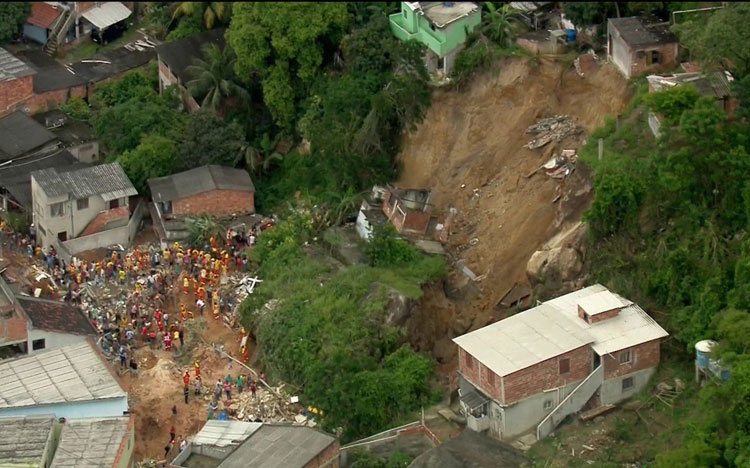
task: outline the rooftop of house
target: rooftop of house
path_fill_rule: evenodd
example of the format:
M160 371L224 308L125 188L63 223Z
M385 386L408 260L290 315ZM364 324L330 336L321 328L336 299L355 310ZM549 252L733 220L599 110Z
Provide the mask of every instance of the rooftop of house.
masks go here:
M130 50L124 46L115 49L96 53L93 57L69 65L77 74L88 82L97 82L117 75L125 71L139 67L156 58L156 53L155 48L142 48L143 50L134 49Z
M479 6L473 2L405 2L408 7L415 11L420 12L433 24L438 28L442 28L459 19L479 10Z
M43 29L50 29L55 20L63 13L64 9L46 2L32 2L31 14L27 19L27 23Z
M18 418L0 418L0 458L0 466L16 466L20 467L35 466L42 467L44 454L55 421L53 416L26 416Z
M96 136L92 127L88 122L70 118L63 112L59 110L53 110L36 114L32 117L46 127L66 145L71 145L83 143L96 140Z
M192 36L159 45L157 49L158 56L161 61L167 64L174 75L184 83L192 79L186 72L186 68L193 64L193 59L202 57L202 48L205 44L212 43L218 45L222 50L225 44L224 35L226 28L218 28Z
M585 345L590 345L595 352L602 355L664 337L669 334L636 304L608 291L604 286L597 284L559 297L485 327L455 338L454 342L497 374L503 376L510 374ZM590 324L578 316L578 304L589 302L598 308L607 307L611 309L619 304L621 308L618 314L613 317Z
M509 445L466 428L461 434L425 452L412 461L408 468L431 468L435 467L446 468L516 468L523 465L525 458L521 452Z
M31 151L41 147L56 140L56 137L42 125L21 111L16 111L0 120L0 161L19 157Z
M97 332L81 310L63 302L35 298L23 296L18 296L17 299L25 313L31 322L34 328L71 334L84 335L96 335Z
M164 202L176 200L213 190L232 190L250 192L255 191L250 175L246 170L214 165L207 165L179 173L147 180L154 202Z
M76 158L67 150L58 150L51 153L41 154L15 161L10 164L0 166L0 186L4 187L18 204L27 209L32 206L31 182L30 174L33 172L47 168L55 168L59 172L74 170L90 166L87 164L78 162Z
M98 352L88 343L82 343L19 358L0 362L0 409L49 404L77 402L122 397L126 395Z
M129 433L129 417L114 417L112 418L96 418L74 419L68 420L63 424L59 442L50 468L88 468L95 467L108 468L113 466L123 440Z
M42 93L55 90L65 89L86 84L86 80L67 67L63 65L40 49L31 49L18 52L18 57L22 59L32 67L36 72L33 77L33 89L35 93Z
M54 167L32 173L33 178L48 197L56 197L66 195L71 199L87 198L93 195L100 195L106 201L137 195L137 191L119 164L117 162L98 165L67 172L58 172Z
M229 452L204 450L203 447L237 447L264 424L262 423L226 420L208 420L198 434L194 436L187 449L179 454L171 463L174 466L189 468L216 468L224 458L221 454ZM215 456L207 455L210 453Z
M0 81L8 81L34 74L35 72L31 67L5 49L0 47Z
M82 17L91 23L98 29L102 30L108 27L126 19L131 16L132 12L121 2L105 2L97 3L95 7L88 9L82 13Z
M391 188L389 190L392 196L396 197L404 204L406 208L414 210L422 210L430 206L431 190L427 189L399 188Z
M722 99L733 94L730 83L735 79L727 72L721 71L710 73L705 73L697 72L670 74L650 75L646 78L654 91L666 89L681 85L688 85L693 87L702 95Z
M624 41L635 48L661 44L677 43L678 39L671 31L668 23L647 23L644 19L637 17L626 17L624 18L611 18L608 20L613 27L618 30Z
M219 464L217 468L243 468L249 466L256 468L302 468L315 457L336 441L335 437L319 430L303 426L296 426L285 424L279 424L263 423L261 427L257 430Z

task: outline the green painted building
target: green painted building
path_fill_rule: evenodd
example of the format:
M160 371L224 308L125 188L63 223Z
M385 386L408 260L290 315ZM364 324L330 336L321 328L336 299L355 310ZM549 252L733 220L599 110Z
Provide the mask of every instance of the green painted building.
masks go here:
M462 48L465 42L467 34L480 25L481 19L481 8L474 2L401 2L401 12L389 16L391 30L396 37L404 41L414 39L426 45L429 50L425 58L425 63L429 72L446 75L450 73L456 55Z

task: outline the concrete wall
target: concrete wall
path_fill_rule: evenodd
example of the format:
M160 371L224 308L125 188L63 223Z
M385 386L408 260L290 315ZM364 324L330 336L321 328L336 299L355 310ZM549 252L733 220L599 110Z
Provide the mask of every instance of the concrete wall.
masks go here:
M133 464L134 434L135 421L132 414L129 419L127 432L120 445L117 452L113 463L112 468L130 468Z
M601 386L603 380L604 368L600 365L567 395L537 427L537 439L540 440L548 435L568 416L581 410Z
M338 440L334 440L329 446L304 465L304 468L339 468L339 455L340 445Z
M63 417L67 419L77 418L122 416L128 409L127 395L122 397L78 402L71 402L55 404L0 408L0 418L9 417L19 417L29 415L39 415L54 414L56 418Z
M607 35L608 41L608 57L627 78L635 77L648 72L653 72L677 67L678 43L656 44L637 48L633 48L625 42L617 30L608 23ZM651 63L651 53L655 51L659 53L659 58L657 62Z
M643 370L637 371L627 375L623 375L615 379L605 380L601 387L600 394L600 401L602 405L615 404L636 394L646 386L651 377L655 373L655 368L648 368ZM622 386L622 380L632 376L634 385L629 390L623 391Z
M180 216L205 214L209 214L220 217L226 217L236 214L250 214L255 212L254 207L254 193L234 190L214 190L172 201L172 206L173 214Z
M28 352L30 355L49 350L58 349L65 346L84 343L87 339L86 336L35 329L32 328L28 333ZM32 345L33 341L38 339L45 339L45 348L34 351Z
M615 28L608 22L607 33L608 43L608 59L613 62L620 71L627 77L629 77L631 62L631 56L630 49L623 39L618 30Z
M72 146L66 149L79 161L85 163L93 163L99 160L99 141L90 141Z

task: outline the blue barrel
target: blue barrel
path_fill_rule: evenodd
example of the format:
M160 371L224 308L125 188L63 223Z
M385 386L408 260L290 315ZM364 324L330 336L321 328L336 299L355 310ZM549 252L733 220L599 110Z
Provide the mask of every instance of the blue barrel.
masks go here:
M565 29L566 41L569 42L574 42L576 38L576 30L574 29Z
M711 340L703 340L696 343L695 347L696 351L696 362L698 366L704 369L708 369L711 350L716 344L716 342Z

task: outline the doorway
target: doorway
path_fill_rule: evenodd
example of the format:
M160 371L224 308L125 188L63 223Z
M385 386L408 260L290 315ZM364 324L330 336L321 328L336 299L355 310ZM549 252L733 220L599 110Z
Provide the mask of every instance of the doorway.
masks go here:
M593 365L592 370L595 370L601 363L601 357L595 352L593 352Z

